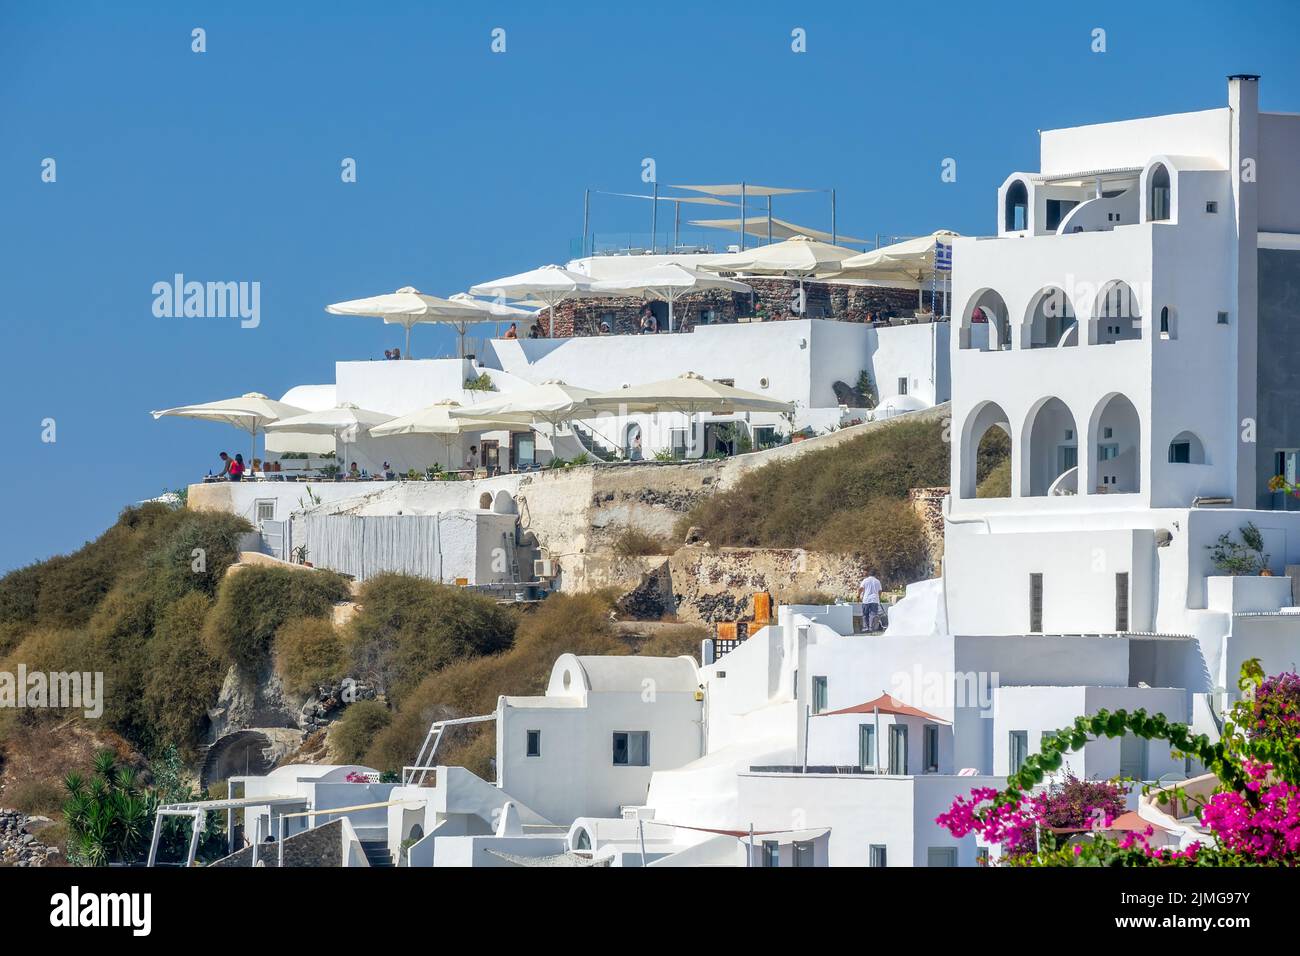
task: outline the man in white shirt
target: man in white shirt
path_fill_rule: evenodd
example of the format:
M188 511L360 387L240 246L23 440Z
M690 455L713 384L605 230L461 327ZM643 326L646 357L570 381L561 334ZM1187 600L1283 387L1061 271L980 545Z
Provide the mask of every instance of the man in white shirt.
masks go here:
M873 633L876 629L881 610L880 599L882 588L881 583L876 576L875 568L871 568L860 584L860 594L867 631Z

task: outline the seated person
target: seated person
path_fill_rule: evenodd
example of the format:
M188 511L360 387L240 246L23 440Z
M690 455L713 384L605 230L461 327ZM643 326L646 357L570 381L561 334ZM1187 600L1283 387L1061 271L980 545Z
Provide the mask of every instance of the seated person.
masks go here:
M350 465L348 471L348 477L351 479L356 479L360 477L360 473L357 462L353 461Z
M604 320L600 320L598 327L598 335L608 335L612 334L612 330L608 322Z
M512 322L504 334L504 338L507 340L515 340L518 336L517 324Z
M386 460L383 464L383 475L386 480L396 480L396 475L390 465Z

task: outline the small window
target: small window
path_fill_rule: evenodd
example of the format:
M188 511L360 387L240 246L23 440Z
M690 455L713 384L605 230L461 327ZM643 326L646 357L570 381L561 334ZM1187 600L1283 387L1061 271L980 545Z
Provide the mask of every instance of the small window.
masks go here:
M1172 441L1169 447L1169 463L1186 464L1191 462L1191 448L1190 441L1184 440L1180 441Z
M541 748L540 744L541 730L528 730L526 734L526 756L531 757L541 757Z
M813 867L815 864L815 859L814 844L810 841L796 841L793 845L793 865L796 867Z
M1219 311L1217 314L1217 324L1225 326L1229 324L1229 313L1225 311Z
M613 732L613 764L617 766L648 766L648 732L641 731L637 732Z
M1115 574L1115 622L1116 631L1121 633L1129 631L1129 575L1126 571Z
M827 709L828 692L827 677L823 676L813 676L812 681L812 714L819 714Z
M780 864L780 847L778 841L770 840L764 840L762 843L762 866L766 868L779 868Z
M901 396L908 394L908 377L900 377L898 380L898 387L897 394Z
M1163 306L1160 312L1160 322L1159 331L1162 338L1167 339L1171 337L1172 327L1172 323L1170 310L1168 306Z
M1004 231L1025 231L1028 227L1028 193L1027 188L1023 181L1017 180L1007 189L1005 205Z
M953 847L930 847L927 851L927 867L957 867L957 849Z
M939 728L935 725L925 725L924 730L924 773L937 773L939 769Z
M874 867L887 867L887 846L876 844L869 847L869 866Z
M1153 221L1163 221L1170 219L1171 205L1171 181L1167 168L1162 164L1157 164L1152 170L1149 182L1148 220Z
M1028 732L1024 730L1009 731L1008 774L1014 774L1019 772L1028 756Z
M275 499L259 499L256 503L256 521L259 522L275 520Z
M976 847L976 866L989 866L989 847Z
M1205 211L1209 214L1217 214L1218 210L1218 205L1217 201L1207 201L1205 205Z
M1043 628L1042 618L1043 602L1043 575L1039 573L1030 573L1030 598L1029 631L1035 633L1041 632Z

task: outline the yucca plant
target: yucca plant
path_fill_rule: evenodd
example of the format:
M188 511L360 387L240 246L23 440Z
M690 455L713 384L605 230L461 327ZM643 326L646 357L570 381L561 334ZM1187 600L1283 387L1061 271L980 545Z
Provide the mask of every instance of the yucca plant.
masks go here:
M62 811L70 833L68 844L69 858L76 864L88 866L104 866L114 863L132 863L139 858L151 829L157 798L140 786L137 774L132 768L118 765L113 750L100 750L95 755L93 761L94 776L88 781L75 772L65 775L64 786L68 796Z

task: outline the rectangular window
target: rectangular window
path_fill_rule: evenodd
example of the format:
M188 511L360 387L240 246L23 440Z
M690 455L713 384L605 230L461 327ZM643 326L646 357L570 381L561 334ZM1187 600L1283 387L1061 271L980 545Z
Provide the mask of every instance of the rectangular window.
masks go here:
M685 458L687 451L687 430L674 428L671 432L670 436L672 453L675 458Z
M1225 326L1229 324L1229 313L1225 311L1221 311L1217 313L1217 323Z
M641 731L637 732L613 732L613 764L619 766L648 766L648 732Z
M1028 732L1023 730L1009 731L1008 774L1016 774L1021 768L1028 755Z
M1068 213L1077 203L1072 200L1048 199L1046 203L1046 219L1045 226L1048 231L1056 231Z
M957 849L953 847L930 847L927 851L927 867L957 867Z
M766 840L762 842L762 866L766 868L779 868L780 864L780 847L778 841Z
M793 844L793 865L796 867L813 867L815 864L814 843L807 841L798 841Z
M939 728L935 725L925 725L924 730L924 757L923 761L925 773L937 773L939 769Z
M869 866L874 867L887 867L887 846L877 844L869 846Z
M539 757L541 754L540 740L541 736L541 730L528 730L526 734L526 756L531 757Z
M1036 633L1041 632L1043 628L1042 614L1043 610L1043 575L1039 573L1030 573L1029 631Z
M976 862L977 866L987 866L989 862L989 847L976 847Z
M828 693L827 680L826 676L814 676L812 679L812 714L819 714L827 709L827 697Z
M275 499L259 499L256 503L256 521L259 522L275 520Z
M1211 214L1216 214L1218 211L1218 205L1217 201L1207 201L1205 205L1205 212Z
M908 771L907 750L907 725L895 724L889 727L888 742L888 773L894 775L906 775Z
M897 394L901 396L908 394L908 377L898 377L898 387Z
M1117 632L1126 632L1129 628L1129 572L1121 572L1115 574L1115 625Z
M877 764L877 755L875 741L875 727L871 724L861 724L859 730L859 768L864 769L874 768Z
M1175 441L1170 443L1169 452L1169 463L1190 463L1190 442L1186 441Z

